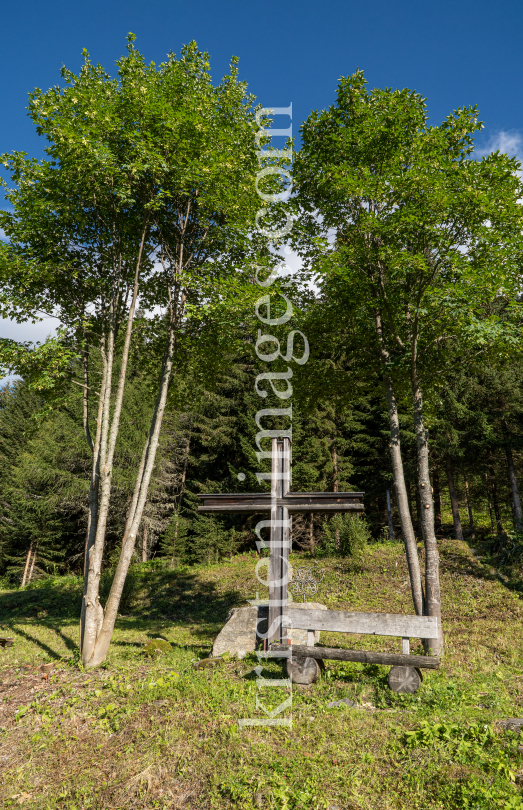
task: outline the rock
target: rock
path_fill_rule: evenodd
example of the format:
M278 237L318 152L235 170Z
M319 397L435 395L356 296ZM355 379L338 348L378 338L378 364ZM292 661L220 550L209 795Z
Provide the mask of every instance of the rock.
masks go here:
M219 657L215 658L211 657L211 658L202 659L193 663L193 669L199 669L212 668L219 664L225 663L224 662L223 658Z
M320 674L320 668L318 662L314 659L309 657L303 658L293 657L293 659L287 659L287 672L293 683L304 685L310 685L316 681Z
M212 657L221 656L227 652L231 655L236 655L240 658L244 658L247 652L253 652L262 640L261 634L265 633L267 629L268 609L267 605L234 608L229 612L226 623L214 642L212 650ZM289 629L288 636L293 644L307 645L307 630ZM302 603L292 602L293 608L328 609L323 604L312 602ZM320 641L320 631L315 631L315 644Z
M218 657L227 652L240 658L244 658L246 653L256 649L258 608L253 606L234 608L229 612L226 623L214 642L212 650L212 657Z
M359 708L355 702L347 698L337 701L329 702L325 707L329 709L345 705L349 707L355 708Z
M172 647L170 643L163 639L159 639L157 638L146 643L143 648L142 653L148 656L155 656L160 654L163 652L168 652L172 650Z
M496 724L499 729L512 731L518 733L523 729L523 718L509 718L503 721L498 721Z

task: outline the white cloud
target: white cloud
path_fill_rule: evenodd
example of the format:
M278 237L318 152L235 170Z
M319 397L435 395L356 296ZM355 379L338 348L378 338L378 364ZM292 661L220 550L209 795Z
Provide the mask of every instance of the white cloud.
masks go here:
M487 155L492 152L497 151L504 153L510 156L514 156L523 153L523 138L522 134L516 130L510 130L508 131L502 130L493 135L484 147L476 150L476 154L481 157Z

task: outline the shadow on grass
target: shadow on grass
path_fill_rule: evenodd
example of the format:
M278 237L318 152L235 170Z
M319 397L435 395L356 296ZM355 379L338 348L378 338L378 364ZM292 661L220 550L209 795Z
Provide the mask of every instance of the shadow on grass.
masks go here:
M157 637L167 622L183 626L192 625L194 635L203 636L217 632L224 623L230 608L243 602L236 589L229 589L219 592L217 588L218 583L200 580L198 571L161 569L142 564L130 568L120 608L127 615L117 620L116 628L143 633L150 638ZM77 650L77 644L63 632L61 626L79 622L83 581L80 577L53 578L37 582L28 588L0 593L0 614L3 626L32 642L54 658L61 657L46 642L38 638L38 627L44 628L57 634L69 650ZM115 639L111 642L114 646L136 648L140 643ZM108 594L111 579L107 573L101 592L102 604ZM19 628L20 623L28 622L34 626L34 633ZM202 639L201 643L179 646L198 650L206 646Z
M223 624L230 609L243 602L237 591L231 588L223 592L218 591L216 582L199 580L198 572L192 572L186 569L179 570L155 569L147 568L146 564L133 567L130 572L127 586L129 590L128 594L124 593L122 600L121 611L128 613L127 623L145 618L149 621L156 620L203 625Z
M12 632L16 633L19 636L34 644L44 651L52 658L56 660L62 657L60 653L54 650L47 644L37 637L32 635L25 630L17 627L16 623L13 622L10 626Z

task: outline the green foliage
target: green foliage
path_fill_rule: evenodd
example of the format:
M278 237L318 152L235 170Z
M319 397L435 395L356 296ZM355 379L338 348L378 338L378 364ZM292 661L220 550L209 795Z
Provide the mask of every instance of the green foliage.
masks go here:
M169 524L159 543L159 553L173 564L179 561L187 559L187 536L190 524L189 520L181 515L177 511L172 514Z
M408 747L433 747L441 744L446 746L455 744L457 753L467 753L474 749L476 753L481 749L491 746L498 739L492 728L487 725L472 725L466 728L455 723L430 723L426 721L422 721L416 730L405 732L405 739Z
M225 556L230 556L237 551L241 544L242 535L233 529L226 529L218 517L203 515L193 520L191 528L192 530L190 540L187 541L187 555L191 562L204 562L208 564L215 563Z
M172 645L164 639L159 638L150 641L145 644L143 650L143 654L150 657L154 657L164 652L172 652Z
M339 555L345 557L350 557L356 562L360 561L365 548L371 537L370 529L365 519L361 517L356 517L346 514L337 514L323 523L323 537L321 545L322 552L328 555Z
M416 730L404 732L405 742L409 748L433 748L449 762L469 763L482 772L487 779L477 776L461 781L458 785L445 787L442 793L456 808L484 810L489 810L494 807L506 810L523 808L523 800L507 784L515 781L514 766L511 761L517 753L517 738L509 734L500 739L491 726L484 724L471 724L466 726L456 723L433 723L423 720Z
M0 573L20 582L30 542L38 542L39 574L82 569L90 460L82 432L82 404L77 386L88 333L88 368L93 390L102 368L96 353L104 316L85 304L111 292L115 243L122 254L120 316L132 283L143 212L149 212L139 311L135 318L130 365L112 480L105 579L114 568L140 451L147 435L167 325L147 307L167 305L169 269L151 258L164 244L165 256L177 246L176 215L191 199L193 251L183 282L189 295L176 349L177 377L172 384L157 459L138 541L147 533L146 555L160 555L175 565L215 561L253 546L253 519L235 515L213 520L197 516L197 493L265 490L254 473L268 469L268 460L257 461L255 416L262 402L254 390L255 376L268 368L255 357L253 304L260 291L251 281L250 257L269 265L269 256L247 233L259 201L252 192L255 157L253 103L238 75L235 61L221 85L211 83L208 57L192 43L161 65L147 65L131 41L113 80L86 55L79 75L63 70L64 87L32 93L29 113L49 144L46 159L39 163L20 153L3 157L12 171L11 208L0 217L9 240L1 246L2 313L24 319L46 310L60 313L69 326L41 348L1 344L5 365L23 372L26 382L3 393L0 414L0 460L3 498L0 528ZM516 332L520 212L517 162L497 153L477 162L471 152L479 126L475 108L457 110L437 127L429 127L426 101L408 90L369 90L361 71L340 81L335 105L308 118L294 169L299 218L292 232L309 268L318 271L319 297L303 286L304 278L290 280L296 323L310 338L312 357L293 376L293 490L364 490L367 523L312 519L312 539L323 551L356 558L370 535L378 538L386 524L385 491L393 490L374 316L376 300L383 311L383 338L388 357L385 368L397 378L404 465L409 485L416 481L416 444L406 376L412 354L412 313L418 320L418 353L433 466L451 451L462 503L464 473L468 475L473 509L488 514L484 467L492 461L506 534L491 536L491 549L506 566L520 564L520 537L506 532L511 516L504 452L512 447L518 477L522 472L522 379ZM304 549L309 547L311 523L306 515L294 517L294 541ZM262 417L265 429L282 427L282 419ZM277 408L283 403L270 392L262 405ZM385 272L379 284L372 274L378 265ZM325 239L327 227L336 229L336 240ZM89 424L94 430L96 409L90 406ZM205 232L210 241L202 251L199 237ZM273 330L284 346L286 329Z

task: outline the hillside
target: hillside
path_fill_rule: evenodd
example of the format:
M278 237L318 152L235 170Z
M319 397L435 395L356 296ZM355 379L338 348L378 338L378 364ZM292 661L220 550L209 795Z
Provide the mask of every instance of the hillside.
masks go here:
M230 608L264 590L255 578L255 555L243 555L216 566L168 570L151 563L134 566L106 666L92 673L79 671L76 655L81 580L72 577L42 581L21 591L0 591L0 635L13 635L15 645L1 650L0 795L1 806L76 810L120 808L273 808L293 810L374 810L431 808L523 808L515 781L523 763L516 733L501 730L496 721L523 715L523 651L521 641L522 602L517 581L504 581L491 566L475 558L467 545L448 540L441 543L441 572L446 653L440 672L425 673L423 686L415 696L392 694L386 683L388 668L329 662L322 680L311 687L293 687L292 728L238 728L240 717L264 717L256 708L255 656L242 661L228 660L215 669L194 669L191 663L206 656ZM369 546L359 570L344 560L324 560L327 573L317 598L332 608L390 612L412 612L406 565L401 543ZM398 640L353 637L350 647L399 651ZM141 654L143 643L158 636L170 641L172 650L153 660ZM262 698L274 708L287 696L283 688L274 688ZM348 646L346 636L322 634L322 644ZM350 697L357 707L325 708L328 702ZM264 669L264 677L282 677L280 665L274 661Z

